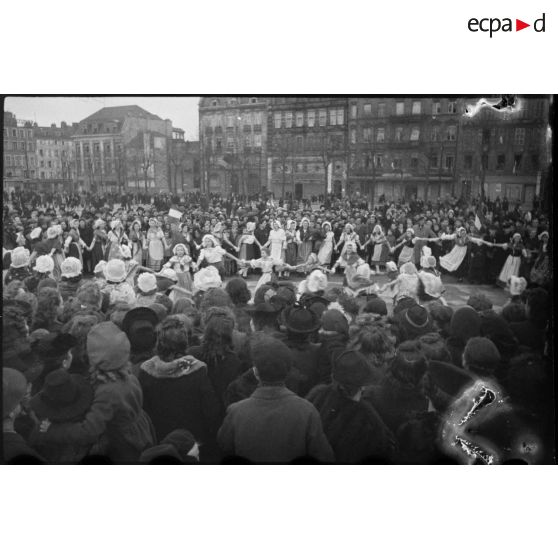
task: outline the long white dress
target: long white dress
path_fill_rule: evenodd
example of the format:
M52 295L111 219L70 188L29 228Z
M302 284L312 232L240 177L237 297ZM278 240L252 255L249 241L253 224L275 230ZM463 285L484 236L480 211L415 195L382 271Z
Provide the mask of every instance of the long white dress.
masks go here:
M270 257L276 260L284 261L284 254L286 239L286 232L282 229L277 229L279 230L272 229L269 234L270 248Z
M318 253L318 260L321 265L327 265L331 263L331 257L333 252L333 248L334 234L332 231L327 232L322 244Z

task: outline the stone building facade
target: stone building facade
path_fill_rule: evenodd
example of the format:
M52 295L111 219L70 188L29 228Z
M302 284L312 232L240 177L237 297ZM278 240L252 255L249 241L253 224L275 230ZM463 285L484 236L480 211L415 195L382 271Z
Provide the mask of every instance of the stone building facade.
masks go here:
M35 152L36 148L36 143L34 131L34 126L33 122L18 120L12 112L4 112L3 129L3 188L8 191L19 189L35 187L37 183L37 161Z

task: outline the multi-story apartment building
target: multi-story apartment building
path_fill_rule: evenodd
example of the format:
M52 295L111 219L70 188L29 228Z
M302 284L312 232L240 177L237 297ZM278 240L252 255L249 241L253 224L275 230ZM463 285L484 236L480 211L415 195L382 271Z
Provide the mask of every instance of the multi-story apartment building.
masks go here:
M269 188L278 198L290 194L299 199L322 195L331 192L340 194L345 191L347 183L348 146L347 137L347 99L342 97L275 97L270 100L268 115L268 178Z
M350 154L349 175L350 189L352 193L358 192L375 203L382 197L388 200L407 199L432 199L459 194L456 184L456 163L462 101L455 98L393 97L349 98L349 125L348 129Z
M3 133L3 187L7 190L35 187L37 176L37 162L35 152L36 147L34 133L34 126L32 122L18 120L12 112L4 112Z
M550 96L527 96L518 98L515 106L510 109L495 110L488 101L481 103L479 97L471 97L463 100L467 110L461 120L461 128L459 140L459 157L458 174L462 193L466 196L484 195L489 199L506 198L511 202L531 205L535 196L542 197L545 193L544 188L549 178L550 142L549 112Z
M267 108L270 99L258 97L201 97L199 104L199 124L201 179L201 187L204 192L212 192L253 194L267 189L267 148L268 144L267 133L268 129Z
M170 120L164 120L136 105L131 106L105 107L78 123L73 139L75 144L76 171L79 188L97 191L122 189L123 187L134 188L141 186L160 191L169 189L169 151L172 138L172 124Z
M39 188L53 190L74 187L76 175L74 147L72 136L73 128L62 121L60 128L53 124L49 127L34 126L34 133L36 144L37 175Z
M185 131L179 128L173 128L172 145L170 155L171 181L171 191L176 193L199 190L200 186L200 171L199 142L195 141L185 141L184 137Z

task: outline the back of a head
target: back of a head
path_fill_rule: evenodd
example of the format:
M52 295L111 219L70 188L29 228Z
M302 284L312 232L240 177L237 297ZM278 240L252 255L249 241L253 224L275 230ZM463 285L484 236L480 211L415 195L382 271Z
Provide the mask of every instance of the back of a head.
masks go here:
M451 356L444 340L440 334L436 332L431 332L420 337L419 341L421 345L421 350L427 359L445 362L451 362Z
M256 368L261 381L265 383L271 383L282 382L286 379L292 364L292 358L291 353L286 345L279 340L262 333L256 333L252 338L250 344L250 350L254 367Z
M241 304L247 304L251 298L251 294L246 282L243 278L239 277L233 277L227 282L225 289L234 305Z
M466 344L463 354L463 359L465 367L471 371L482 376L489 376L493 375L501 360L500 354L495 344L489 339L485 337L472 337Z
M391 369L396 376L406 382L416 386L423 376L427 369L427 360L422 350L420 342L416 340L411 340L402 342L397 349L395 357L391 365Z
M188 347L188 333L181 320L174 316L169 316L162 321L157 327L157 338L156 349L157 353L162 360L169 361L184 355Z
M478 313L471 306L464 306L455 310L450 322L450 330L449 332L451 336L463 342L465 342L472 337L480 335L481 319Z

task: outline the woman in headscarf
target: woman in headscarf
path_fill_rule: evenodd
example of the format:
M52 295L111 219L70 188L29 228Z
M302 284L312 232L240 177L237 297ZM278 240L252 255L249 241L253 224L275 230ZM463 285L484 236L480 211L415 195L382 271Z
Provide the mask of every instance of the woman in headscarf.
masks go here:
M98 219L94 222L93 229L93 239L88 249L91 251L91 262L93 270L95 269L99 262L104 261L104 256L107 239L107 235L105 231L105 221Z
M467 252L468 244L471 242L478 244L488 244L480 238L469 236L464 227L458 227L454 234L443 234L439 237L442 241L447 240L454 240L455 242L451 251L447 254L440 257L439 262L441 267L450 273L454 272L460 283L468 273Z
M132 257L138 264L138 265L142 265L143 261L143 251L146 246L146 238L144 232L141 227L141 222L135 219L132 223L129 235L130 245Z
M343 245L343 248L341 250L341 257L343 256L346 249L346 245L350 242L355 243L355 247L359 239L358 234L354 230L353 226L349 223L347 223L344 228L339 240L335 246L335 251L338 251L340 245Z
M203 247L200 251L197 263L198 268L209 266L216 267L222 280L225 276L225 270L223 262L223 257L225 256L236 259L235 257L228 253L219 244L216 238L208 234L203 237L202 242Z
M148 250L148 257L147 266L154 271L159 271L163 263L165 246L164 243L164 234L161 228L159 221L152 217L149 221L149 228L146 235Z
M264 244L262 248L270 247L270 257L277 261L284 261L285 255L286 234L279 221L275 220L269 233L268 241Z
M178 282L177 285L182 288L190 292L193 292L193 286L191 272L194 266L192 259L189 254L186 245L179 243L173 247L173 255L170 259L163 267L173 269L176 273Z
M67 257L72 257L77 259L81 262L83 267L84 260L83 255L83 249L87 247L86 243L80 238L78 230L75 228L71 228L66 239L65 244L65 252Z
M124 228L120 219L116 219L110 222L111 229L107 236L108 243L106 247L105 256L105 260L108 261L119 257L120 253L120 245L124 244L128 244L128 238L124 230Z
M492 244L492 246L502 248L508 250L508 256L498 278L498 282L505 287L508 285L508 280L513 276L519 277L522 258L527 257L527 253L523 244L522 238L520 233L514 233L510 241L510 242L502 244Z
M413 228L408 228L403 236L399 238L399 242L389 251L393 254L398 248L402 247L401 251L398 258L398 267L408 262L412 262L414 257L415 232Z
M376 274L380 274L380 265L385 266L387 261L390 247L387 239L380 225L376 224L374 227L373 231L369 238L362 247L363 250L369 243L373 244L373 251L371 259L371 264L376 266Z
M321 265L327 266L331 264L331 260L333 253L334 234L332 230L331 223L328 221L324 221L322 225L323 233L324 237L322 243L318 252L318 260Z
M358 255L355 242L346 242L341 256L331 268L330 273L334 273L339 266L344 267L345 271L345 279L344 284L353 290L357 290L364 287L368 287L373 284L370 279L371 271L367 263Z

